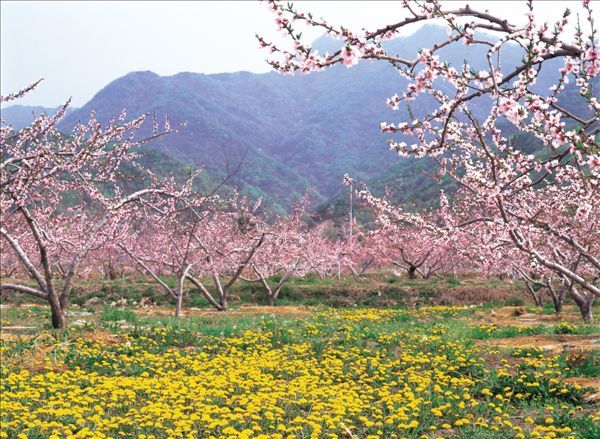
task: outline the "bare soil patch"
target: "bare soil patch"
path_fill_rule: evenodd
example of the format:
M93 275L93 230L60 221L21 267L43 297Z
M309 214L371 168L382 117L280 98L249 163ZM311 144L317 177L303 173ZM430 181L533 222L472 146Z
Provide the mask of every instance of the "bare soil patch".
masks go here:
M474 315L474 319L483 320L487 323L499 326L552 326L560 322L565 322L578 324L581 323L581 316L573 306L566 306L561 315L551 314L543 314L523 312L523 307L507 306L501 308L477 311Z
M2 326L2 331L21 331L32 330L37 329L37 327L31 326L4 326L3 328Z
M48 338L43 335L45 333L35 332L25 332L25 330L7 330L3 327L0 332L0 340L7 342L12 341L40 339L41 338ZM37 327L32 329L38 329Z
M182 315L188 317L194 316L195 317L209 316L254 315L268 314L271 315L309 315L312 311L306 306L247 306L243 305L238 308L226 312L218 311L213 309L191 308L182 309ZM140 308L133 310L137 314L148 316L153 316L168 317L173 315L174 311L173 307L151 307L147 308Z
M536 348L557 353L565 351L590 350L600 349L600 335L596 334L576 335L569 334L561 335L538 335L515 337L485 340L481 341L482 344L489 345L499 348Z
M124 342L127 340L122 336L116 335L108 331L95 331L93 332L87 332L83 334L80 338L86 341L98 342L104 344L112 344Z
M584 388L593 390L584 395L584 399L587 403L592 404L596 404L600 403L600 377L572 377L564 379L566 380L564 381L572 385L578 385Z
M239 309L233 311L233 313L240 314L270 314L291 315L304 314L306 315L311 314L311 310L305 306L246 306L242 305Z

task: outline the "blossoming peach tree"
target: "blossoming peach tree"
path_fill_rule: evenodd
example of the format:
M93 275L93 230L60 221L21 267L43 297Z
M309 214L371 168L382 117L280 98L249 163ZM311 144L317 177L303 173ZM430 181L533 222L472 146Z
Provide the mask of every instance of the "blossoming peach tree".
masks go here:
M535 1L526 1L528 11L524 25L513 24L512 20L470 7L432 1L401 1L403 14L399 20L379 29L356 32L300 11L291 3L267 2L277 25L290 44L284 47L257 37L261 46L270 52L268 63L283 74L308 73L324 70L340 64L349 68L365 60L387 63L409 82L405 89L386 101L393 111L424 95L435 103L435 108L422 118L394 123L381 122L381 130L393 136L388 142L391 149L403 157L431 157L439 166L436 176L454 179L461 187L455 197L462 200L460 228L485 227L499 239L487 241L490 246L509 245L523 254L524 269L542 267L567 286L586 319L591 318L591 301L600 294L600 226L600 149L598 145L600 106L597 94L600 54L593 14L589 0L583 2L584 15L573 22L569 9L552 24L538 24L535 19ZM403 29L429 22L441 23L448 27L448 37L420 51L412 58L403 58L387 51L386 41L397 38ZM467 62L456 67L439 55L442 48L461 44L482 48L483 59L469 61L486 68L478 71ZM322 55L302 38L302 27L318 28L340 42L339 50ZM503 53L519 50L521 61L504 60ZM555 78L551 87L541 87L538 78ZM517 142L525 137L527 145Z
M294 206L291 215L278 218L270 224L265 224L263 229L267 239L251 261L249 265L250 271L242 280L262 285L268 306L274 306L287 282L294 276L299 277L326 269L331 256L330 251L330 243L323 233L322 227L311 227L307 224L309 201L309 197L305 196Z
M119 231L119 237L113 240L145 274L151 276L176 303L175 316L182 316L182 304L187 285L193 285L209 304L219 311L227 311L231 288L240 278L244 270L248 269L257 251L265 243L266 234L262 217L257 212L260 203L251 204L248 200L237 195L224 200L215 195L207 196L190 193L185 196L166 198L153 202L138 203L130 218L125 218ZM160 275L170 275L176 279L176 284L172 288ZM215 292L211 293L205 284L207 278L212 280Z
M89 255L109 243L122 216L129 206L146 198L159 196L176 197L182 194L173 187L162 186L156 178L154 183L134 192L125 193L119 184L121 165L126 162L135 164L135 149L149 141L173 131L166 120L164 129L159 130L158 121L154 121L151 135L143 138L136 134L147 116L143 115L125 123L125 112L104 127L92 116L88 123L79 123L68 137L57 130L57 126L68 106L68 101L54 116L42 114L28 126L16 131L3 121L0 130L0 195L2 251L11 251L32 280L34 284L2 282L0 289L28 294L47 301L51 310L53 328L63 328L66 324L65 312L76 276L89 269L85 262ZM15 94L2 97L3 104L19 98L38 86L38 82Z

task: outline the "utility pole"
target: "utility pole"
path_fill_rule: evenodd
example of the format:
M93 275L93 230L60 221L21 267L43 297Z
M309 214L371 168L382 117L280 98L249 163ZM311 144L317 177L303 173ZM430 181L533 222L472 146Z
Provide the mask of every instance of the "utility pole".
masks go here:
M353 223L353 184L354 182L351 178L350 183L350 193L349 198L350 196L349 213L349 235L350 239L352 239L352 235L353 229L352 231Z
M349 236L350 240L352 239L353 231L353 189L354 179L350 178L348 174L344 174L344 184L348 186L350 190L349 195Z

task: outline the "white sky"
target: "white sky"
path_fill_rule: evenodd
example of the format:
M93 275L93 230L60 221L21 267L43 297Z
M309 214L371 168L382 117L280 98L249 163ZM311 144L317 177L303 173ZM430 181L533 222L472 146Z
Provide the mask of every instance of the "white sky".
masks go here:
M109 82L132 71L150 70L162 75L171 75L184 71L208 73L237 71L266 72L269 66L264 62L267 53L259 49L254 36L256 32L273 41L280 38L273 23L273 17L264 4L253 1L208 2L204 1L163 2L159 1L110 2L78 1L1 1L1 71L0 82L2 95L13 92L42 77L47 78L39 88L17 103L33 105L56 106L72 96L74 106L81 106ZM354 29L380 27L401 17L403 13L399 2L381 1L295 1L299 9L324 17L332 23L343 23ZM526 9L524 1L475 1L462 0L451 2L458 7L468 2L471 6L507 16L512 22L521 23ZM580 1L542 1L534 2L541 21L558 19L567 5L574 11L581 11ZM600 13L600 4L591 4ZM317 38L316 33L306 37Z

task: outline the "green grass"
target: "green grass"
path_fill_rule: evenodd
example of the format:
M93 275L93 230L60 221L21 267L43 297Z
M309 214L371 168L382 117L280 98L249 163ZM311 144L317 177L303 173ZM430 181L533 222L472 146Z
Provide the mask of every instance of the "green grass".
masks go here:
M125 321L131 323L138 323L138 317L136 313L131 309L125 309L109 307L106 307L102 315L101 320L105 322Z

